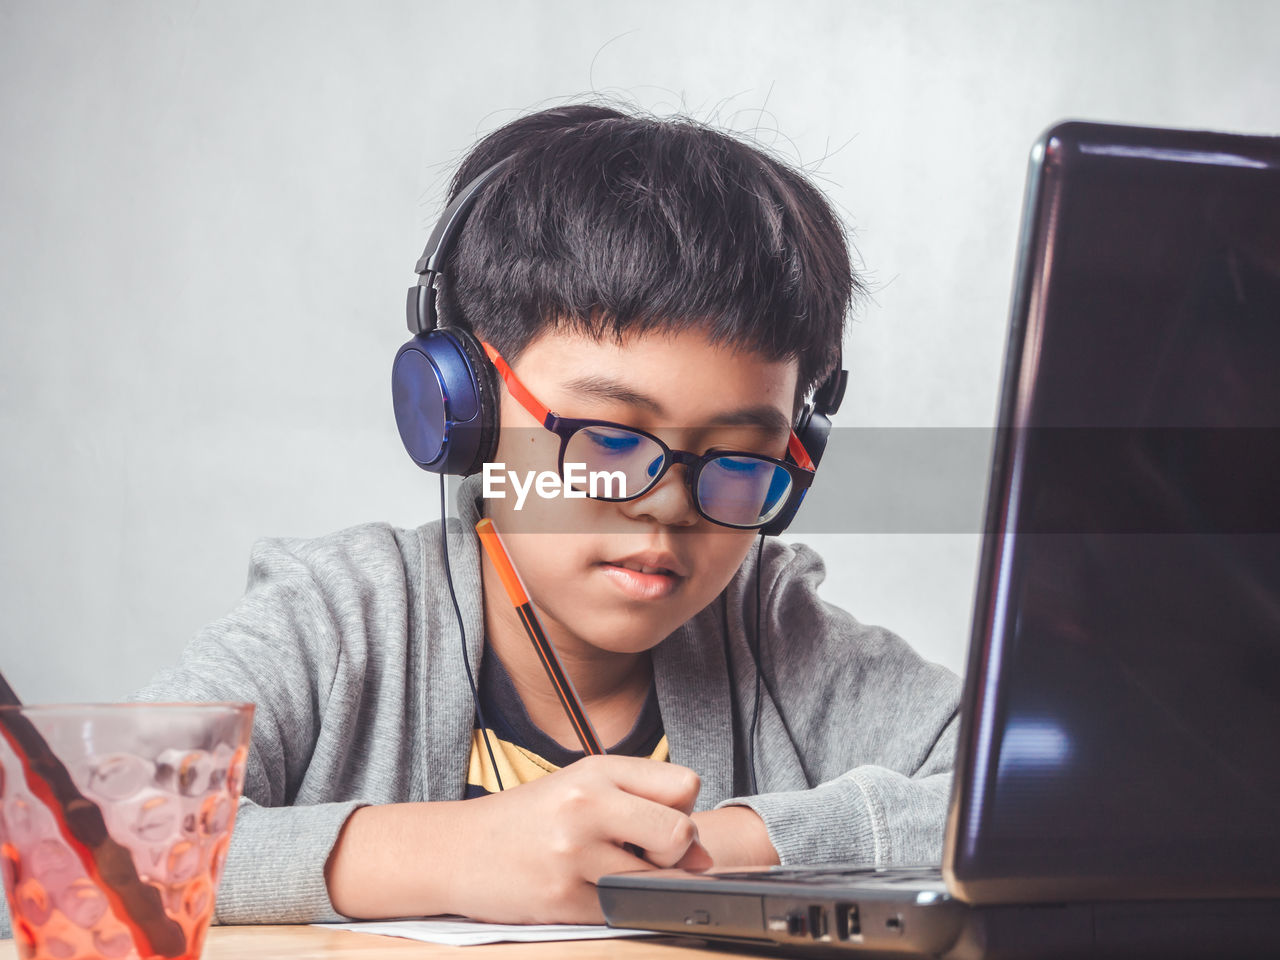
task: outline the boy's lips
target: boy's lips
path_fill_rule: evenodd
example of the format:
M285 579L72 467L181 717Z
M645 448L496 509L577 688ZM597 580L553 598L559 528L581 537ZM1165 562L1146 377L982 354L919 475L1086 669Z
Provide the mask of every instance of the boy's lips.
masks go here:
M683 578L689 574L686 568L671 552L655 550L638 551L626 556L603 561L604 564L632 570L643 573L661 573Z
M668 596L678 588L687 575L685 567L670 553L647 551L612 560L602 561L597 564L604 574L625 594L634 599L658 599Z

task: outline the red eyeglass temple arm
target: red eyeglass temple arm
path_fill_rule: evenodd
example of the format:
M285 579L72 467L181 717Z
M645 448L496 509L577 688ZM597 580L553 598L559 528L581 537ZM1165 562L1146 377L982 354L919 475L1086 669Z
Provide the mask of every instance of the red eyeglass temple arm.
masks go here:
M502 356L489 343L481 341L481 344L486 354L494 364L512 396L545 427L552 416L551 411L537 400L523 385Z
M792 429L788 443L788 452L797 465L803 469L813 472L816 468L796 433Z
M532 415L544 425L549 427L553 414L528 391L496 349L486 342L481 342L483 349L498 371L512 396ZM788 452L797 465L805 470L814 471L815 467L797 434L792 429L788 442Z

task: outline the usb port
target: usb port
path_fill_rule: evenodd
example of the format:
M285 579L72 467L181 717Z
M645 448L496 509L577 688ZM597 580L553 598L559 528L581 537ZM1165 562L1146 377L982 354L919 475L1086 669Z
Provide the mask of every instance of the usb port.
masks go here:
M843 941L861 937L861 932L858 908L857 904L845 903L837 903L835 910L836 939Z
M808 909L809 931L813 939L822 939L828 936L827 916L822 905L811 905Z

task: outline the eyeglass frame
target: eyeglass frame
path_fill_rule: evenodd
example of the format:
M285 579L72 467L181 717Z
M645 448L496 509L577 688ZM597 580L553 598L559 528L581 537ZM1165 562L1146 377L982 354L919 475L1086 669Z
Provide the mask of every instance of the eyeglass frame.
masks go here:
M624 430L652 440L663 452L663 466L640 492L624 497L591 497L602 502L629 502L639 499L656 487L675 464L685 465L685 486L689 489L690 500L698 515L712 523L732 529L756 530L769 526L810 487L817 471L795 430L789 430L788 461L750 451L717 450L702 454L672 448L657 436L631 425L597 419L568 418L557 415L535 398L496 349L482 340L481 347L494 365L512 397L546 429L560 439L557 469L560 476L564 480L564 458L568 443L579 430L594 426ZM786 496L769 517L752 524L735 524L713 518L703 510L696 484L704 467L716 459L735 456L752 458L783 468L791 477L791 485Z

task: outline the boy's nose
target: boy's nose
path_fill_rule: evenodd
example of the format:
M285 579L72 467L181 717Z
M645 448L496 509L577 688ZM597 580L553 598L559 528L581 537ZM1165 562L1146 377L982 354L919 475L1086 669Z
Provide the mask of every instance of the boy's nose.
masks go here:
M654 487L637 499L617 504L625 515L633 519L650 519L662 524L672 526L692 526L699 520L686 479L686 467L682 464L674 464Z

